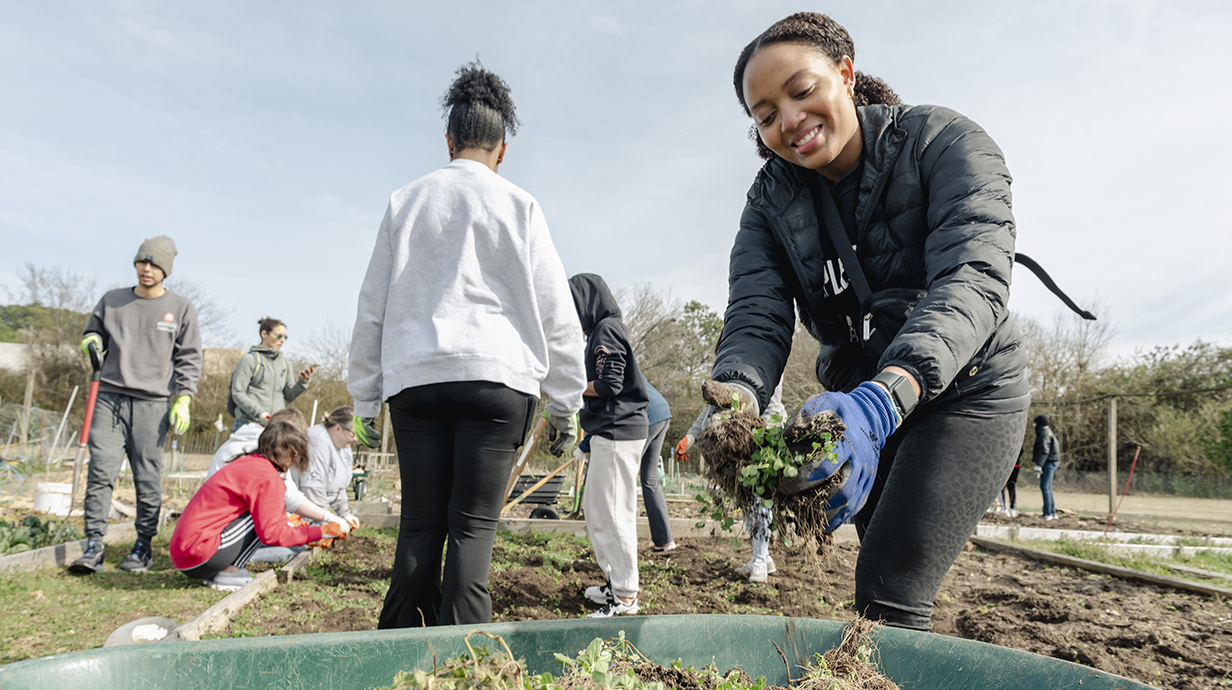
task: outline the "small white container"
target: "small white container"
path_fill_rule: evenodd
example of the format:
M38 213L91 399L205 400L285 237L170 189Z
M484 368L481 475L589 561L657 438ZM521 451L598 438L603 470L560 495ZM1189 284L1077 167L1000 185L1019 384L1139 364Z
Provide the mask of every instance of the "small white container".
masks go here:
M61 483L37 483L33 507L34 511L46 513L61 517L68 516L70 509L72 488L71 484Z

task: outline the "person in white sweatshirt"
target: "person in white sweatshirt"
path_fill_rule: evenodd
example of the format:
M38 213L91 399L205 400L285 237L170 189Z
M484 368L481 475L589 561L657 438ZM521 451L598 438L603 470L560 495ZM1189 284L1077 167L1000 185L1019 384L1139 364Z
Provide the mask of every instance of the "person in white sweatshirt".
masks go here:
M507 83L475 62L461 67L441 103L449 110L446 138L451 163L392 193L361 290L349 361L348 388L355 401L356 433L362 443L376 443L375 422L382 399L388 402L402 480L402 517L390 586L379 621L378 628L490 623L491 601L487 586L494 537L515 453L530 427L540 392L549 396L547 410L554 433L553 453L563 454L576 439L575 413L581 408L585 383L582 334L567 279L537 200L496 173L506 153L506 133L516 133L517 119ZM442 577L442 548L448 540Z

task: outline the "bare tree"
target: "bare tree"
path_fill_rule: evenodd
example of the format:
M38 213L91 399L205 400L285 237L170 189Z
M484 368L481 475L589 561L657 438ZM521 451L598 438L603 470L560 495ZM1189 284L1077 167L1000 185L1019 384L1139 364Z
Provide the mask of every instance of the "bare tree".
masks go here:
M327 321L326 324L313 332L307 340L305 348L305 365L315 364L320 365L315 375L346 381L349 355L352 334L351 329Z
M165 285L168 289L185 298L191 303L196 314L203 341L204 347L225 347L234 343L234 336L228 321L234 310L225 310L219 306L199 283L182 277L177 274L174 278L168 278Z

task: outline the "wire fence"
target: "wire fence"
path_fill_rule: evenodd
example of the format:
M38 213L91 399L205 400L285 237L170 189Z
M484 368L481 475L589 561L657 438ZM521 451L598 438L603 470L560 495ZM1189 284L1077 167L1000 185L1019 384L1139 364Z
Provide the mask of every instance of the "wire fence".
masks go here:
M4 442L0 449L0 454L5 460L27 462L35 461L50 462L70 455L80 430L81 420L71 415L66 419L63 413L39 408L35 406L30 409L24 442L22 432L25 409L21 404L7 404L0 407L0 434Z
M1214 477L1144 472L1139 471L1134 473L1129 486L1129 495L1167 495L1193 498L1232 499L1232 477ZM1054 490L1063 493L1078 493L1107 494L1109 489L1108 472L1088 472L1066 471L1062 469L1054 477ZM1125 488L1125 477L1127 473L1124 469L1118 475L1118 494Z

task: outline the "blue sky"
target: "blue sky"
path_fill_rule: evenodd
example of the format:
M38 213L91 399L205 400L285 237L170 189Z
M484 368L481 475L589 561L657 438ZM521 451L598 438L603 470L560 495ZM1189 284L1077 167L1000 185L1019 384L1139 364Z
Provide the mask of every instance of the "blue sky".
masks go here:
M289 351L329 325L350 328L360 284L390 191L447 163L439 99L459 65L478 56L510 83L523 125L500 172L540 199L567 272L599 272L616 288L645 283L724 309L727 258L747 189L758 167L730 81L739 49L772 22L800 8L829 12L855 39L857 68L887 80L908 103L936 103L954 108L982 124L1004 149L1013 176L1020 251L1037 258L1080 303L1099 300L1116 327L1115 352L1206 339L1229 345L1232 293L1228 286L1232 184L1232 42L1232 2L863 2L811 7L778 2L568 3L482 2L80 2L3 0L0 49L0 284L15 290L21 265L59 266L97 278L99 288L132 283L131 258L143 238L167 233L180 245L173 275L198 283L230 316L232 342L255 342L256 320L269 313L289 323ZM1027 271L1018 269L1010 306L1044 322L1063 309Z

